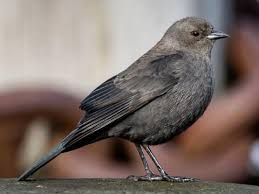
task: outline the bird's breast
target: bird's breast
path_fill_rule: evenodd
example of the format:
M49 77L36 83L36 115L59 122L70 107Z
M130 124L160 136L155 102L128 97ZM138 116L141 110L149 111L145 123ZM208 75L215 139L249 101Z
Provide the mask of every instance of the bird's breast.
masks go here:
M182 82L178 84L172 92L168 94L169 101L169 112L167 120L172 130L173 135L180 133L186 129L196 121L204 112L212 98L214 87L214 80L212 72L203 72L206 74L196 76L191 79Z

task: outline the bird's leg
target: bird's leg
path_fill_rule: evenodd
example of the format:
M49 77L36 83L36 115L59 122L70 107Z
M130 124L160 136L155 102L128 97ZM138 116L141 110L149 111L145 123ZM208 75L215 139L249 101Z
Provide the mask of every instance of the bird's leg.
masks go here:
M157 180L162 180L161 177L162 176L155 175L150 169L147 161L142 150L141 146L139 144L135 144L136 147L142 161L146 174L145 176L136 176L132 175L127 178L135 181L146 180L150 181Z
M143 147L150 157L156 166L161 176L162 180L164 180L176 182L188 182L197 181L197 179L184 177L174 176L169 176L162 167L158 161L155 156L152 152L148 145L143 145Z

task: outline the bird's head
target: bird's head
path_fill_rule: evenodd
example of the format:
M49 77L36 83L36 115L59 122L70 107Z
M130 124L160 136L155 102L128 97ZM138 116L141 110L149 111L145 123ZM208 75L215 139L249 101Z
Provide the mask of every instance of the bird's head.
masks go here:
M192 51L201 53L206 54L210 54L212 48L215 41L215 40L228 37L228 35L222 32L221 32L214 30L214 28L210 23L203 19L195 17L187 17L176 22L168 29L161 41L163 45L168 48L170 47L179 50L189 51L192 52Z

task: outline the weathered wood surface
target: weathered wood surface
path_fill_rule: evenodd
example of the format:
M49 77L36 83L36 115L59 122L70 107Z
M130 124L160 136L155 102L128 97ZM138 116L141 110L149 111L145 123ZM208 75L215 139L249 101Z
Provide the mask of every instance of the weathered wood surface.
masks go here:
M135 182L127 180L117 179L44 179L34 180L26 182L18 182L14 179L0 179L0 193L3 194L64 194L68 193L71 194L95 194L99 193L106 194L118 193L135 194L141 193L145 194L158 193L160 194L165 193L200 193L205 193L244 194L248 194L259 193L259 187L255 186L238 184L227 183L205 182L181 183L159 182Z

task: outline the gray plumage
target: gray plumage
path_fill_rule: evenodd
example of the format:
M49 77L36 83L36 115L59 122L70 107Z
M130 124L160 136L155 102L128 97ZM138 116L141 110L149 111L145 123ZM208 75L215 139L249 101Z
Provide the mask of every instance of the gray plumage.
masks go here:
M24 180L48 162L60 154L106 138L115 137L123 138L134 142L140 149L140 156L142 151L141 146L149 153L147 145L153 145L166 142L185 130L191 125L203 114L211 99L213 92L213 69L210 63L210 58L211 52L215 39L226 37L226 34L214 31L212 25L202 19L193 17L189 17L178 21L169 28L161 40L150 50L124 71L108 80L99 86L82 101L80 108L86 112L76 128L48 155L38 162L30 169L20 176L18 180ZM175 177L171 178L163 171L159 171L161 176L154 175L142 159L147 173L147 175L139 179L134 176L134 180L176 180ZM157 166L160 167L152 157L151 153L151 157Z

